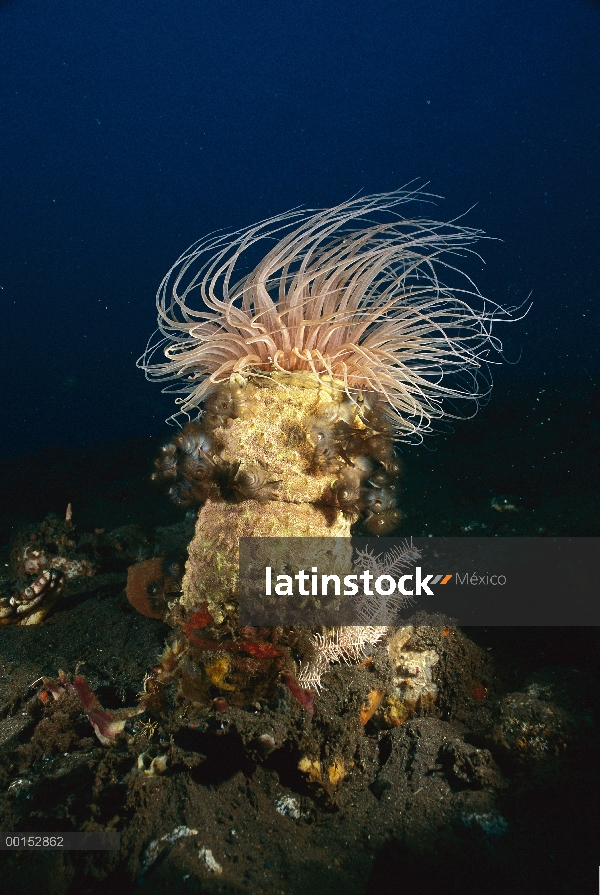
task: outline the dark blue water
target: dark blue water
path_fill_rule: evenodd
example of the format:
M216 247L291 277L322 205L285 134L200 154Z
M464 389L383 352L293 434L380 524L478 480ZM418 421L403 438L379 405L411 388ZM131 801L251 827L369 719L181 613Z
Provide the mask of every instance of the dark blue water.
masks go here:
M433 213L448 219L474 206L465 222L503 240L482 245L485 267L472 258L466 267L484 293L499 303L516 304L532 292L535 306L524 323L505 328L508 359L521 362L497 369L497 382L517 377L530 383L594 378L599 371L600 189L600 6L581 0L482 3L475 0L392 2L227 2L88 0L0 3L0 277L3 419L0 454L14 455L52 445L83 445L160 433L173 404L134 367L155 324L154 296L161 278L187 244L216 227L234 229L300 204L324 208L356 193L391 190L416 177L430 181L430 189L446 198Z

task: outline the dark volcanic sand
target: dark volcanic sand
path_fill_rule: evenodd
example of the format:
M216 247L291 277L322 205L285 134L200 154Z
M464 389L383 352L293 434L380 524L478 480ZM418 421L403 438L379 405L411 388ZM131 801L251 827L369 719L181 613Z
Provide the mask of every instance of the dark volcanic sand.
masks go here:
M585 629L529 629L461 632L424 628L424 641L440 654L436 677L441 693L433 711L392 730L359 727L358 716L366 694L377 678L377 670L342 668L330 674L312 719L283 689L276 704L193 717L191 728L182 715L161 724L151 740L157 752L169 756L166 774L152 778L135 770L137 757L152 744L133 722L114 746L100 746L76 696L65 696L44 708L31 685L42 675L55 676L57 667L84 673L106 708L133 704L144 675L161 649L166 630L162 624L133 613L123 594L123 576L113 575L85 582L93 589L38 628L2 629L2 670L0 680L0 826L4 831L115 830L122 833L121 852L2 853L5 892L90 893L104 891L267 893L395 892L416 884L424 891L523 893L581 893L591 890L598 815L597 731L593 724L593 695L588 675L598 660L598 633ZM565 686L571 699L556 731L546 732L551 753L527 759L500 746L494 738L503 695L521 690L534 671L551 666L556 712ZM351 754L355 767L333 793L311 784L295 768L307 744L326 754ZM150 867L143 868L150 844L183 826L198 832L163 844ZM287 743L264 758L257 737L269 731ZM199 856L200 849L209 849L223 871L215 874Z

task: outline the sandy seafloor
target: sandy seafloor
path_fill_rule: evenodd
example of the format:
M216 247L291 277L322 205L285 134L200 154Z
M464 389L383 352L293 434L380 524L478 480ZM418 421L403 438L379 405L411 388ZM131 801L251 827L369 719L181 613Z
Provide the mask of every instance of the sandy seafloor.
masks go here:
M360 708L377 679L377 666L333 669L310 717L283 687L274 700L222 713L212 710L160 718L152 735L134 718L114 745L101 746L77 698L68 695L44 705L38 697L40 677L56 678L59 669L84 675L106 709L134 705L147 669L155 664L169 630L162 622L136 614L124 596L126 569L138 548L157 553L189 536L190 526L148 483L157 440L78 449L49 449L3 462L0 475L5 507L0 520L4 562L8 562L9 542L20 524L41 522L48 512L62 513L70 501L79 533L119 530L123 548L107 555L98 576L70 581L53 614L41 626L0 628L0 831L114 830L121 833L121 852L0 853L2 892L86 893L125 892L263 893L267 894L424 892L573 895L596 891L600 792L598 746L600 631L594 628L420 628L414 646L436 649L438 700L396 728L359 723ZM406 470L402 483L403 535L597 536L600 504L600 390L589 380L569 384L503 385L477 418L426 446L402 449ZM339 787L326 790L297 771L298 756L312 744L325 760L341 751L352 756L353 766ZM139 754L167 755L167 772L153 778L135 769ZM274 731L283 745L266 755L257 743L264 732ZM508 495L514 510L498 513L491 500Z

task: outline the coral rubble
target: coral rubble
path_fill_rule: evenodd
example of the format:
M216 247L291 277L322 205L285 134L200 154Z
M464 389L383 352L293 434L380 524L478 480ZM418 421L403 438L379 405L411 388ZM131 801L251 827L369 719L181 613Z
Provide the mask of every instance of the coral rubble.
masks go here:
M30 625L40 624L53 607L64 588L66 580L95 575L98 569L97 559L87 545L79 543L71 517L70 504L65 520L51 513L41 524L26 526L18 532L11 545L9 568L9 577L0 580L0 626L9 624Z

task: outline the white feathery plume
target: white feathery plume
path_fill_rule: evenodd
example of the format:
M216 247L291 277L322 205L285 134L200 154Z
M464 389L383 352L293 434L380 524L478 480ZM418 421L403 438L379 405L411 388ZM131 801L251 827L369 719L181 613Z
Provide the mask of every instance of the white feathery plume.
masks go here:
M375 578L385 575L395 577L407 568L413 565L420 559L422 554L413 544L412 539L403 541L401 545L392 547L387 553L375 555L368 547L363 550L357 550L357 556L353 565L353 572L358 573L369 570ZM395 590L392 594L383 595L376 592L369 594L365 592L358 594L355 599L355 612L359 621L372 625L392 625L395 620L400 609L413 601Z
M301 664L298 675L298 683L305 689L313 689L318 692L323 688L322 677L334 663L357 664L366 659L373 648L384 639L390 630L400 608L411 600L396 592L389 595L361 594L356 597L356 609L358 618L371 624L336 627L324 634L316 632L311 639L313 652L307 662ZM376 577L383 575L396 575L419 560L422 554L413 544L411 539L383 554L376 555L367 548L358 551L353 567L355 573L368 570Z
M314 689L318 691L322 689L321 679L324 673L328 671L331 665L340 661L346 664L357 664L366 659L368 655L367 650L383 639L389 630L389 626L346 626L332 629L329 633L325 634L316 633L311 639L314 651L313 655L308 662L301 664L297 682L305 689Z

